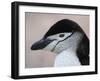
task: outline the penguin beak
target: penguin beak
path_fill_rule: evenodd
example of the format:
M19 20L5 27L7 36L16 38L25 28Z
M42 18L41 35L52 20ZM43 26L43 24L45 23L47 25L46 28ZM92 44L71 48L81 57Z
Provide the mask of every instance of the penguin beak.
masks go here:
M39 50L44 48L49 44L55 40L56 39L52 39L44 38L40 40L35 43L31 46L31 50Z

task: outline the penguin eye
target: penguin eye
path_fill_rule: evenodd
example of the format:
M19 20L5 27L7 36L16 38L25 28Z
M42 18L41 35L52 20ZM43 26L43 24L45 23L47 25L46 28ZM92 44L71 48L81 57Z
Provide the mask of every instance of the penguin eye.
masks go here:
M65 35L64 34L60 34L59 37L64 37Z

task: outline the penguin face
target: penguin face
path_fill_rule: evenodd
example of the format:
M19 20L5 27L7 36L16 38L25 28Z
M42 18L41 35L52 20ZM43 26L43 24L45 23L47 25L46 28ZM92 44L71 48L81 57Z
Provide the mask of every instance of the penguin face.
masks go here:
M53 41L44 48L42 49L47 50L52 52L59 53L61 50L62 52L62 49L56 46L59 46L60 43L65 41L66 40L70 37L72 37L70 36L74 33L71 32L67 33L63 32L65 33L61 33L53 35L52 35L46 38L48 39L55 40ZM63 45L60 46L65 47ZM65 45L66 45L66 44L65 43Z
M79 25L72 21L67 19L62 19L64 20L59 21L52 26L47 32L43 38L35 43L31 46L31 50L42 50L40 49L53 52L58 53L62 52L62 51L67 49L71 47L73 48L78 45L79 41L82 39L83 33L83 32L79 26Z
M31 49L34 50L45 49L46 50L53 51L56 45L60 42L66 39L72 35L72 31L71 33L61 33L49 36L38 41L32 45Z

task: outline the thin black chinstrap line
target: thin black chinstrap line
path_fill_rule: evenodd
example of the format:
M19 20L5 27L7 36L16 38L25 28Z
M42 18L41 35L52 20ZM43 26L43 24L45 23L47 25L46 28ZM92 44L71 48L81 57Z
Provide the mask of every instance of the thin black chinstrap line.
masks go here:
M57 43L51 51L55 51L54 50L59 43L67 39L73 35L74 33L73 31L72 34L67 37L63 40L57 42Z

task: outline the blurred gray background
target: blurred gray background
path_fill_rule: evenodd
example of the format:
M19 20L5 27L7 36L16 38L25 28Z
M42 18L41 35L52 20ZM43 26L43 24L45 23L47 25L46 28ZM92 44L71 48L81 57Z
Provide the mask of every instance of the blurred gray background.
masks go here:
M41 50L37 51L33 51L30 49L32 44L41 39L53 24L54 24L58 21L62 19L69 19L74 21L80 25L88 37L89 37L89 16L87 15L73 15L67 14L69 15L63 14L57 14L43 13L39 13L25 12L25 68L34 68L39 67L37 68L42 67L53 67L54 61L56 54L46 51Z

